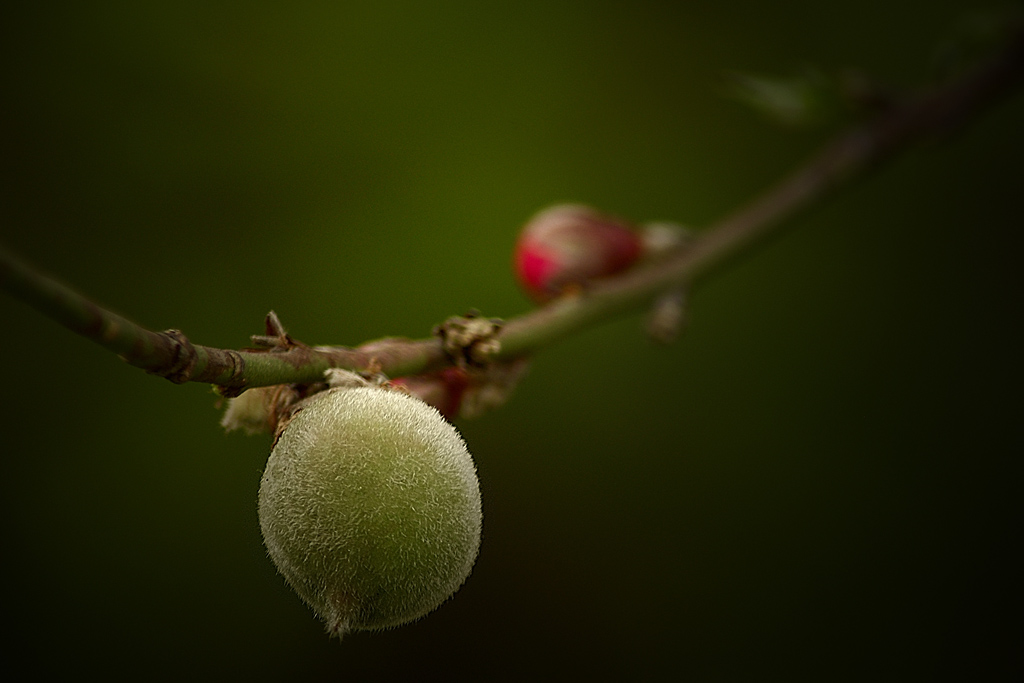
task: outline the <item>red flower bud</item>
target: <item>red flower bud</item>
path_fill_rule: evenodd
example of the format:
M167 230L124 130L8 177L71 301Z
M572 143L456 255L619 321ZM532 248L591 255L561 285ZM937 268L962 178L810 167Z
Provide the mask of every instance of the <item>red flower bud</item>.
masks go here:
M514 252L514 269L520 284L531 298L540 303L556 297L568 287L577 286L591 280L616 274L628 268L638 260L644 251L644 242L640 232L624 221L603 215L588 207L580 205L558 205L545 210L533 217L523 228Z

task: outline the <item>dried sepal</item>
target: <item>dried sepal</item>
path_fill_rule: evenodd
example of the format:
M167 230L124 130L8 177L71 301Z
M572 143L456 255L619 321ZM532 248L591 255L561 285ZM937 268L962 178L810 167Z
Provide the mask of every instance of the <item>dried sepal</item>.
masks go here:
M228 432L240 429L251 435L261 433L274 433L292 405L303 397L304 392L294 385L276 385L248 389L239 395L228 399L226 408L220 424Z
M401 390L405 391L435 408L448 420L459 417L464 394L470 383L470 376L466 369L458 367L449 367L437 372L402 377L392 380L392 385Z
M450 367L436 372L397 378L391 382L392 385L407 392L434 407L447 419L464 418L471 419L504 405L529 367L529 361L526 357L510 361L489 364L481 368L467 367Z

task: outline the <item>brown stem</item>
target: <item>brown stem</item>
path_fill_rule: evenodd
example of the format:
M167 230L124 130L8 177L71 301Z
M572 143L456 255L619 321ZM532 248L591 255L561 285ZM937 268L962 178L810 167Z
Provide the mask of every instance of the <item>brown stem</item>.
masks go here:
M66 327L113 352L130 364L178 383L191 381L214 384L226 389L229 395L247 387L291 383L309 383L322 380L324 371L332 367L363 369L377 362L389 373L405 374L443 365L445 357L438 340L386 340L370 346L365 350L334 347L311 348L295 344L267 349L228 350L193 344L184 334L176 330L157 332L148 330L100 306L66 286L40 273L8 252L0 249L0 284L13 294Z

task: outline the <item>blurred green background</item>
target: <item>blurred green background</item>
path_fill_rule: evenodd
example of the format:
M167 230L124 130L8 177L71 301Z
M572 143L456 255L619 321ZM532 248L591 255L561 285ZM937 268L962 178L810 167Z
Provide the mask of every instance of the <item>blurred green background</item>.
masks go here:
M792 230L715 277L695 297L688 333L671 348L656 348L643 337L639 314L587 331L546 351L505 409L459 425L477 461L484 498L484 542L475 572L454 599L414 626L334 642L277 575L262 546L254 502L270 439L223 434L208 386L171 384L144 374L2 294L5 422L4 571L5 666L56 678L279 680L555 680L574 674L596 679L756 680L769 675L812 680L927 680L962 669L974 680L1021 665L1022 630L1010 601L1020 578L1011 550L1020 543L1020 266L1024 99L1019 94L943 144L914 151L796 222ZM974 2L524 2L514 3L89 3L8 8L1 26L3 110L0 242L114 310L154 329L177 327L207 346L243 347L273 308L299 340L350 345L385 335L426 336L434 323L472 307L507 318L530 308L510 277L509 258L518 227L535 211L558 201L580 201L638 221L666 219L703 227L746 200L808 155L833 128L780 129L724 96L726 72L789 75L809 65L828 71L854 66L896 87L926 80L937 48Z

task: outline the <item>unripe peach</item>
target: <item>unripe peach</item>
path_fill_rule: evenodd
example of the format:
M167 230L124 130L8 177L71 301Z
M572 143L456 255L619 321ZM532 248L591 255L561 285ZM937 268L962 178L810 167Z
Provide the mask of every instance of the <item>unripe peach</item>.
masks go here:
M481 526L480 493L473 460L457 431L432 408L406 393L378 387L334 388L312 396L292 416L272 449L258 494L260 525L269 554L286 580L326 623L329 633L340 636L349 631L385 629L417 619L440 605L462 585L472 568L479 549Z

